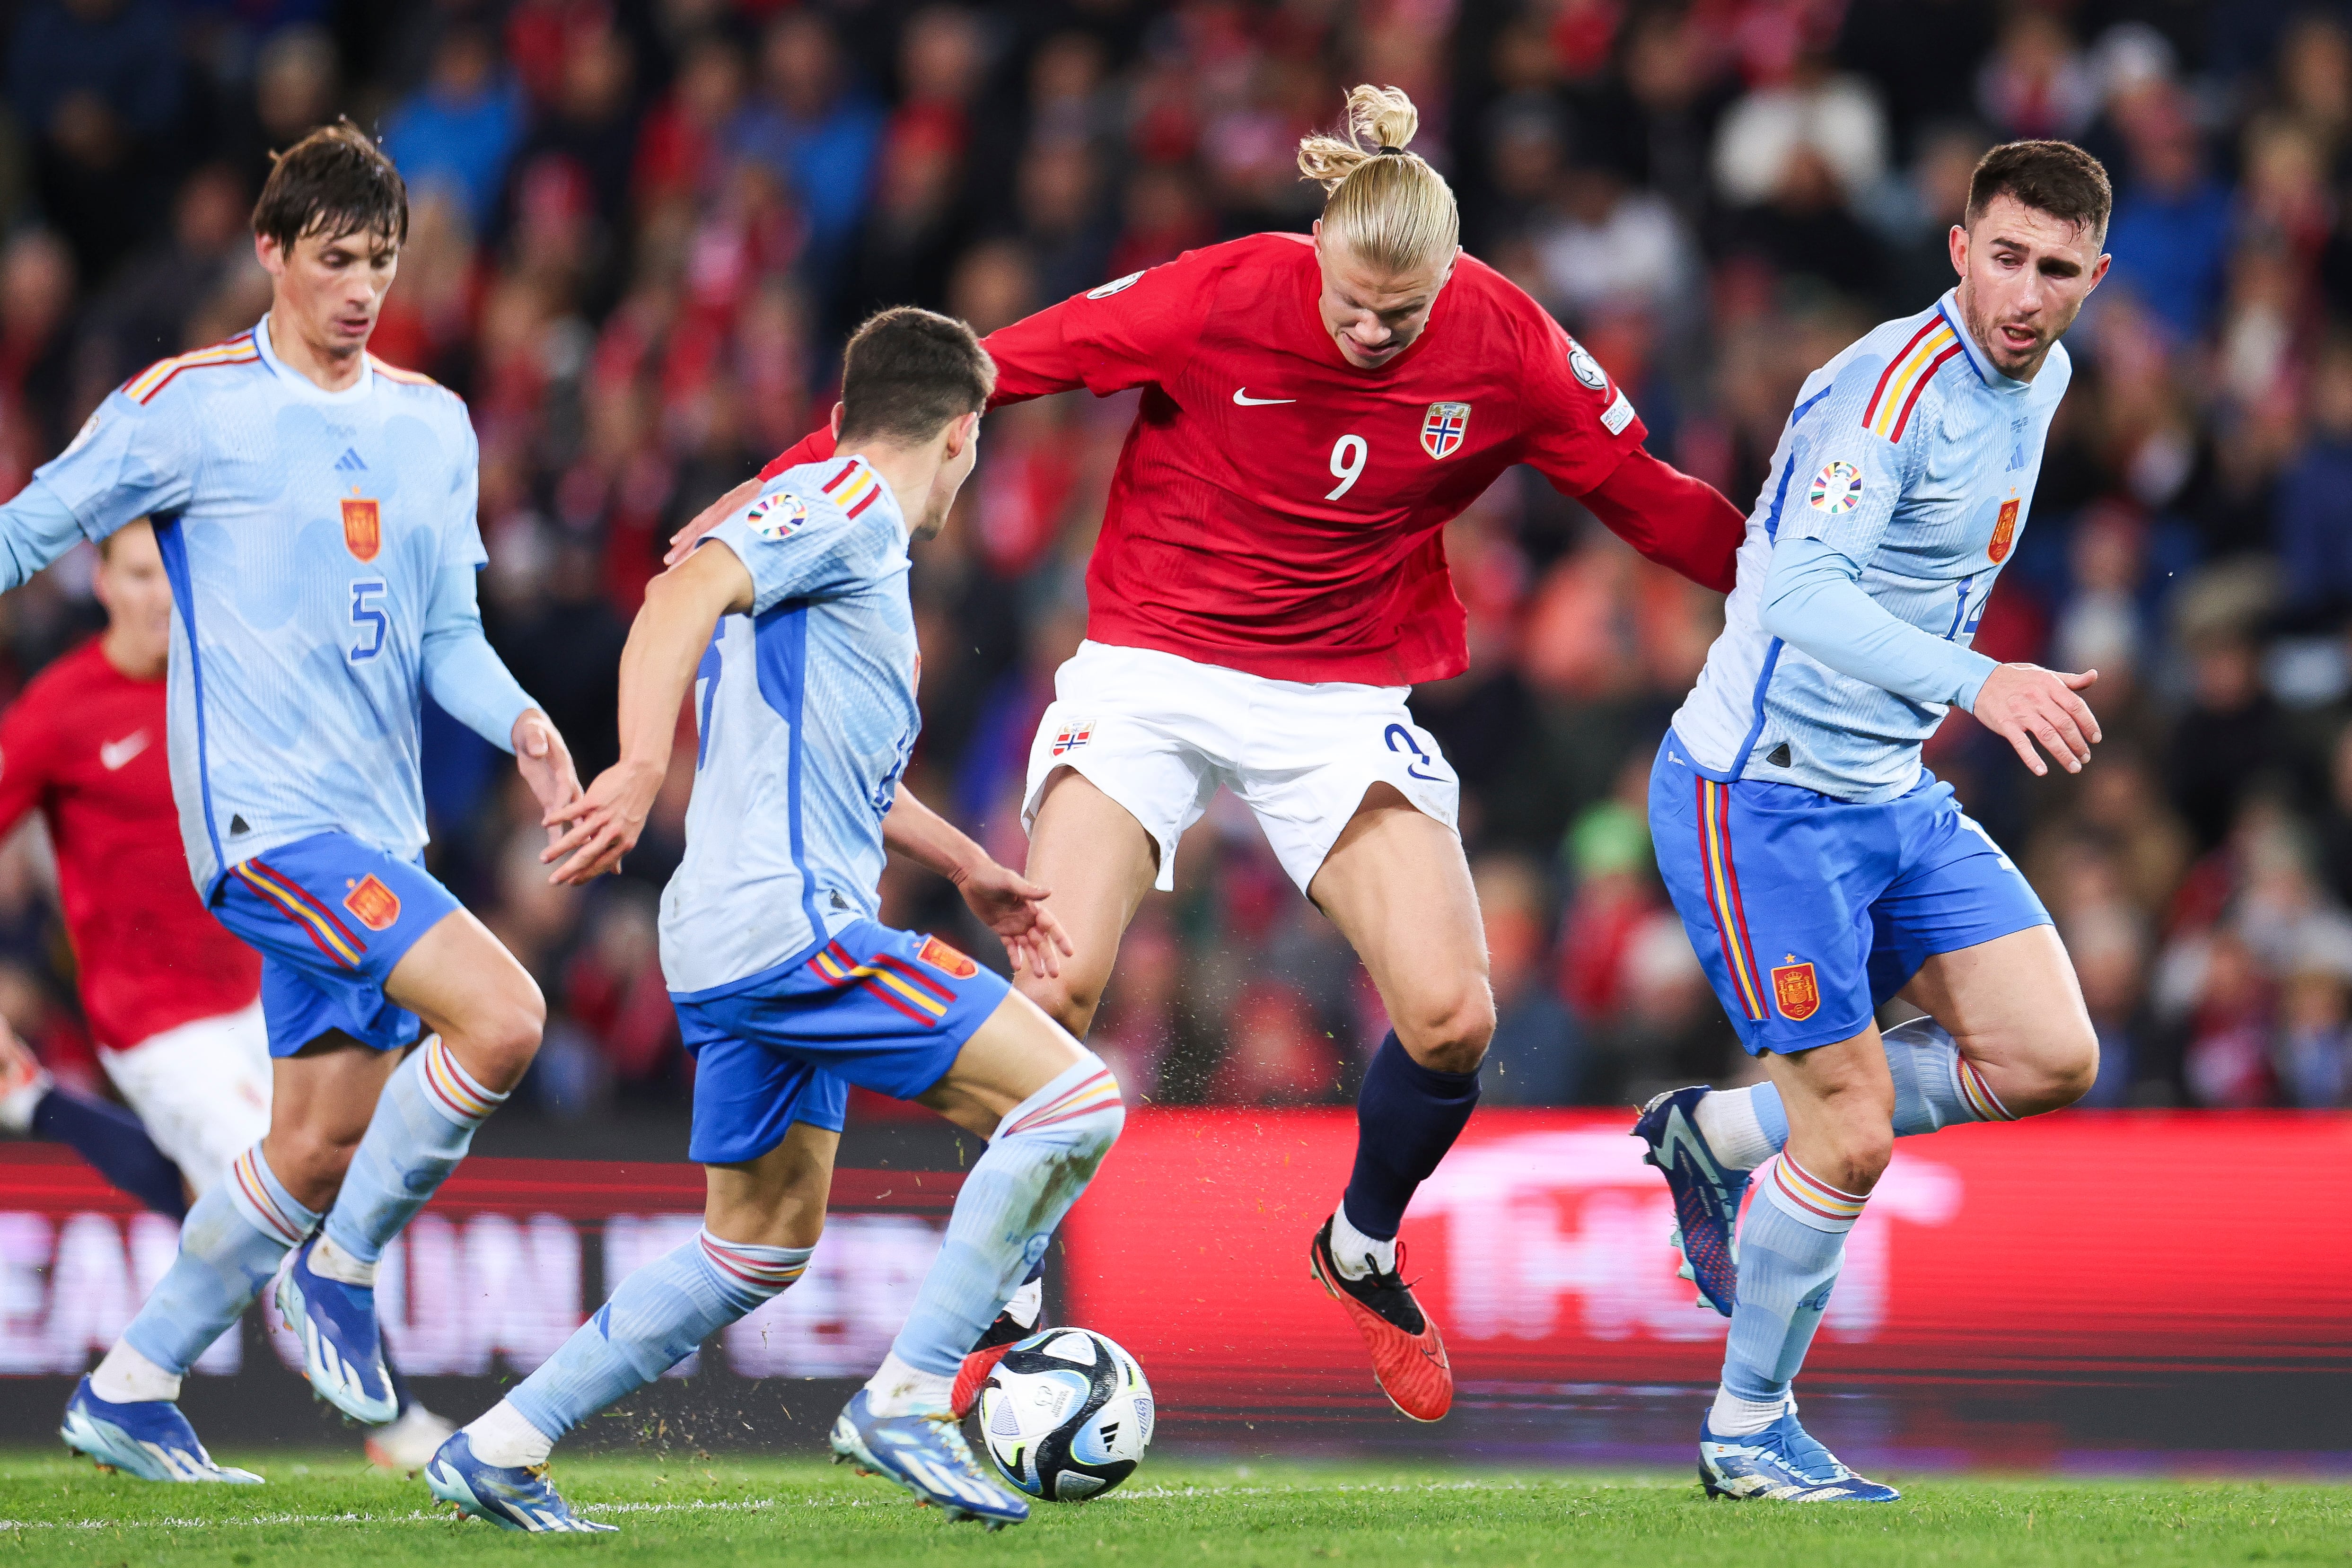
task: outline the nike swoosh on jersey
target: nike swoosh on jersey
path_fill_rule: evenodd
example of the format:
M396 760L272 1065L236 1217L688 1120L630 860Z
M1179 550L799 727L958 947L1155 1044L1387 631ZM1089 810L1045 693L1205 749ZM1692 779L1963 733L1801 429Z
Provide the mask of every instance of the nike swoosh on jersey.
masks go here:
M142 729L121 740L102 743L100 748L100 758L103 767L110 771L118 770L146 749L151 743L150 732Z
M1296 402L1297 399L1279 399L1254 398L1247 395L1244 388L1237 388L1234 395L1234 401L1237 405L1251 406Z

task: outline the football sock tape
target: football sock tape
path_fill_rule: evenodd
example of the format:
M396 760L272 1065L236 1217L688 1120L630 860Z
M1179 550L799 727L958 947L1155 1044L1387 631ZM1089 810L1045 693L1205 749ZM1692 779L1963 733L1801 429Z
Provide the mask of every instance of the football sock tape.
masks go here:
M382 1249L425 1204L465 1155L475 1130L508 1096L480 1087L436 1036L394 1070L326 1221L326 1235L344 1254L363 1264L378 1261Z
M920 1372L953 1377L969 1350L1041 1260L1058 1222L1088 1183L1124 1124L1124 1108L1117 1082L1100 1059L1087 1051L1080 1062L1061 1073L1007 1113L958 1194L943 1245L891 1350L903 1363Z
M270 1171L258 1143L233 1162L226 1176L194 1204L181 1230L179 1249L172 1264L124 1332L122 1341L167 1374L181 1374L238 1319L285 1257L318 1224L318 1214L296 1202Z
M691 1239L628 1275L601 1309L504 1401L551 1445L584 1419L648 1383L696 1351L706 1339L781 1292L803 1273L814 1249L762 1246L721 1240L704 1229ZM496 1458L478 1442L474 1451L488 1463L537 1463L545 1457L513 1461ZM486 1439L496 1443L500 1429L494 1428Z

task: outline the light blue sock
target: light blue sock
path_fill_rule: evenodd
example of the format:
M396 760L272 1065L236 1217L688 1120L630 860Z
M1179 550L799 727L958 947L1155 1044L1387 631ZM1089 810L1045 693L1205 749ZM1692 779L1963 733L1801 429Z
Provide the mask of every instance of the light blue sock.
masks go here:
M592 1415L662 1375L715 1333L743 1317L794 1282L805 1269L813 1250L720 1241L705 1229L693 1239L626 1276L606 1303L551 1357L509 1395L506 1401L551 1444ZM539 1462L492 1458L478 1441L476 1453L490 1462Z
M467 1073L437 1036L412 1054L391 1074L325 1224L326 1237L351 1258L371 1264L430 1197L467 1153L474 1132L508 1097L485 1089Z
M958 1193L945 1241L892 1348L898 1360L921 1373L952 1377L974 1343L1042 1258L1055 1227L1093 1176L1123 1126L1124 1108L1117 1082L1100 1060L1090 1053L1008 1113Z
M1842 1263L1846 1235L1862 1211L1865 1199L1821 1183L1784 1153L1771 1165L1740 1228L1738 1294L1727 1343L1721 1387L1708 1424L1718 1437L1760 1431L1779 1416L1822 1317Z
M290 1249L299 1244L318 1223L319 1215L296 1202L269 1170L257 1144L233 1161L228 1175L195 1201L183 1227L177 1256L121 1336L131 1348L166 1372L179 1375L243 1314Z
M2014 1120L1978 1070L1961 1055L1948 1030L1924 1016L1883 1031L1883 1045L1895 1092L1892 1128L1897 1137L1921 1135L1958 1123ZM1767 1082L1731 1090L1712 1092L1700 1100L1693 1117L1718 1159L1733 1169L1752 1168L1786 1146L1790 1128L1778 1086Z

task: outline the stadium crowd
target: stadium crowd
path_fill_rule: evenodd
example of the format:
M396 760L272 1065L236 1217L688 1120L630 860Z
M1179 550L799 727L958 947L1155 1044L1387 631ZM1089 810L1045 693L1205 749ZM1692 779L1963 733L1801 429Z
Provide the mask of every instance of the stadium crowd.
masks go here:
M2116 183L2113 273L2068 340L2076 366L2027 530L1977 640L1993 656L2096 670L2105 745L2083 776L2036 782L1965 716L1948 722L1928 759L2033 879L2073 952L2105 1051L2094 1103L2222 1106L2352 1103L2352 8L2271 0L1003 0L992 5L685 0L436 0L433 5L28 0L13 7L0 131L0 496L60 447L105 392L147 362L250 326L269 298L244 226L268 152L341 112L381 134L412 184L413 227L374 350L465 394L480 437L486 615L499 649L569 737L585 778L613 758L618 649L669 531L824 416L845 332L878 304L931 304L991 330L1045 303L1223 236L1307 223L1321 200L1292 157L1357 79L1405 88L1463 201L1465 244L1537 295L1632 390L1659 454L1750 505L1801 378L1878 319L1922 309L1952 280L1944 244L1975 158L2000 139L2065 136L2102 156ZM1471 671L1414 699L1458 768L1501 1019L1486 1085L1489 1103L1607 1103L1746 1067L1654 874L1642 808L1651 756L1720 621L1717 600L1638 559L1524 469L1452 525L1446 547L1471 622ZM1086 624L1082 570L1132 401L1069 395L997 413L959 517L916 560L927 725L908 784L1019 864L1018 798L1034 725ZM1130 932L1094 1042L1135 1093L1159 1102L1341 1103L1385 1021L1348 947L1288 883L1244 813L1220 800ZM470 733L425 715L435 868L540 977L551 1023L528 1099L553 1118L682 1100L688 1074L656 960L655 902L679 852L690 746L625 873L584 897L546 886L530 800ZM66 1074L86 1064L36 836L0 854L0 1010ZM10 691L95 624L86 550L0 603L0 692ZM891 918L995 951L929 878L893 872Z

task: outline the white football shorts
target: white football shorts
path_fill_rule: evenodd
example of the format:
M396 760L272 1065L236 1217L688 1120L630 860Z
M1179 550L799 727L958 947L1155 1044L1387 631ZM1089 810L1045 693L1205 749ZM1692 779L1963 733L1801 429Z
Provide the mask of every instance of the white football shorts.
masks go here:
M1276 680L1155 651L1088 643L1056 673L1056 699L1046 709L1031 750L1023 824L1032 829L1049 779L1062 767L1075 769L1138 819L1159 846L1158 888L1172 889L1174 854L1182 833L1202 816L1221 783L1253 811L1286 872L1303 893L1372 784L1390 783L1417 810L1458 831L1459 780L1430 734L1414 724L1405 705L1410 687Z
M263 1136L269 1125L272 1071L260 1000L235 1013L195 1019L160 1032L123 1051L98 1051L108 1074L158 1146L178 1166L192 1189L200 1196L219 1180L234 1159Z

